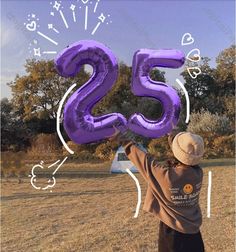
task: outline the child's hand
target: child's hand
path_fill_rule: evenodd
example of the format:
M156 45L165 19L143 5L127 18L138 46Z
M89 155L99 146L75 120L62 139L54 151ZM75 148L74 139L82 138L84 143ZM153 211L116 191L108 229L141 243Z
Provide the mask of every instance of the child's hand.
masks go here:
M114 134L108 139L111 141L117 141L119 137L119 136L121 133L119 129L117 129L114 125L113 127L115 130Z

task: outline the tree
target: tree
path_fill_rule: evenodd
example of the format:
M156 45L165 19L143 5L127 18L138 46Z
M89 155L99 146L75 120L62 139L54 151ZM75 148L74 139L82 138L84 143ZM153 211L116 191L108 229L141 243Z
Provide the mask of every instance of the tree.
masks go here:
M13 108L13 104L6 98L1 99L1 151L3 151L12 150L17 151L26 146L29 145L29 138L28 134L26 134L27 130L26 125L20 120L19 119Z
M216 84L218 89L218 91L217 95L219 100L219 105L222 109L225 114L230 118L231 124L234 128L235 116L235 55L235 49L236 49L235 45L232 45L232 46L222 51L219 55L216 60L217 65L215 73Z
M221 135L227 135L231 134L235 131L234 130L230 125L230 119L225 115L220 115L216 113L214 114L211 113L207 110L202 109L200 112L196 112L191 114L191 119L187 129L191 132L193 133L202 134Z
M12 89L13 99L12 99L14 107L17 108L19 114L24 121L27 121L33 118L44 119L55 119L59 103L67 89L74 83L76 83L80 86L86 82L89 77L88 73L86 73L82 67L78 75L74 78L64 78L59 76L54 67L53 61L48 61L42 60L38 61L34 60L27 60L25 65L26 75L22 76L17 76L13 82L9 83L9 85Z
M233 124L234 124L235 114L235 96L233 95L228 95L223 98L223 102L224 110L225 114L230 118Z
M216 59L217 66L216 68L215 77L217 81L216 82L216 83L218 87L218 94L221 95L234 95L235 89L235 64L236 58L235 49L236 49L235 45L232 45L232 46L224 50L220 53Z
M214 98L217 86L216 88L214 77L214 69L210 68L209 63L210 59L206 57L202 58L202 64L198 67L200 67L202 73L198 75L196 79L191 78L187 70L184 70L181 74L183 77L185 81L185 87L187 90L189 95L191 107L191 109L195 111L200 111L202 107L203 108L207 109L211 112L212 112L216 109L215 104L215 96ZM188 67L193 67L197 65L194 63L188 63Z

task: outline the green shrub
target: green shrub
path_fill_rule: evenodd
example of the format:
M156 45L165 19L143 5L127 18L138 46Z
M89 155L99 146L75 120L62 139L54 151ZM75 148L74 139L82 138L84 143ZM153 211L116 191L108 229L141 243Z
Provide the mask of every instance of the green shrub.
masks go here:
M219 157L220 156L221 156L229 158L234 157L235 153L235 136L233 133L232 135L226 136L220 136L214 139L213 144L213 148Z
M39 134L32 140L31 147L32 150L43 151L47 150L50 151L58 150L60 147L60 145L56 135L54 134L46 134L43 133Z
M215 158L217 157L217 153L214 148L213 145L214 140L217 136L213 134L208 134L204 133L206 134L199 134L202 136L204 143L204 154L203 158L207 159L208 158Z
M213 114L206 110L202 109L201 112L196 112L191 114L190 121L188 125L187 131L198 134L202 134L206 133L216 135L226 135L231 134L233 133L230 120L227 116L223 115Z
M79 163L85 163L98 160L95 156L94 158L94 155L88 151L85 150L78 153L73 154L75 155L70 155L69 158L69 160L78 162Z
M31 145L31 146L27 151L27 158L33 160L39 160L43 159L44 161L50 159L54 159L61 155L61 147L56 135L54 134L45 134L43 133L38 135L32 140Z
M234 157L235 153L235 135L233 134L231 135L219 136L212 134L205 133L201 135L204 141L205 150L203 158L207 159L208 158L227 158ZM163 137L159 139L155 139L151 140L148 146L148 152L152 155L156 157L157 159L162 160L169 158L173 156L172 152L168 144L167 137Z
M204 133L206 134L201 134L202 138L203 137L205 149L204 156L205 159L210 158L227 158L234 157L235 150L234 141L235 143L234 136L235 138L234 134L230 135L220 136L218 136L214 134L208 134Z

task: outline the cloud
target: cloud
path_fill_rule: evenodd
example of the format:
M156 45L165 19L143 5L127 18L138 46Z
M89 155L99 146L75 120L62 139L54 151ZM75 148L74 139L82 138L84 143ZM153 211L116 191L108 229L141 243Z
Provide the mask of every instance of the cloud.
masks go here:
M9 20L5 20L1 22L1 49L11 46L14 43L18 43L21 38L19 30L17 30L14 24L14 23Z
M7 19L4 19L1 23L1 49L8 49L10 52L10 49L18 49L26 44L30 41L31 41L31 36L25 30L24 26L17 20L15 16L10 16L8 15Z
M1 85L8 83L9 83L9 82L14 80L17 74L23 74L23 71L20 71L20 69L18 70L19 69L7 70L3 69L2 68L0 77L1 83Z
M11 88L8 86L6 84L14 80L15 76L15 74L9 75L4 75L6 74L0 76L1 88L1 98L5 97L10 98L11 96Z
M10 98L12 96L11 92L11 88L6 84L14 80L17 74L19 74L21 75L25 73L23 67L20 67L16 69L10 68L2 68L1 71L0 79L1 89L1 97L6 97Z
M14 74L10 75L2 75L0 76L1 84L5 84L9 82L14 80L15 76L15 74L13 75Z
M16 36L16 34L15 29L10 29L13 27L7 27L6 23L4 22L2 22L1 25L1 49L8 45L10 42L15 40Z
M18 74L24 74L24 66L26 50L24 35L23 35L21 30L16 25L16 21L15 23L12 16L11 19L6 19L2 21L1 26L1 54L2 56L1 73L0 75L2 96L11 97L11 90L6 84L14 80L17 73Z
M2 81L6 79L10 79L13 78L13 80L18 73L20 75L25 74L24 68L22 67L12 68L2 67L1 69L1 73L0 77Z

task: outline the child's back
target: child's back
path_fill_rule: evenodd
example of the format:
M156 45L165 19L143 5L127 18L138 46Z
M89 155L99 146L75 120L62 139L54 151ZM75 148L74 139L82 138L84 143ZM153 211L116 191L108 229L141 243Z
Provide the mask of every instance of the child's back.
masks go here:
M174 139L171 146L174 156L179 162L160 165L158 161L138 148L133 142L126 143L125 148L126 154L138 169L148 184L147 192L144 204L144 210L152 213L160 219L159 250L164 252L173 251L192 252L196 251L199 252L204 251L203 243L199 229L202 222L202 217L199 205L199 196L202 183L203 173L199 165L200 160L203 155L204 149L203 139L200 136L185 132L180 132Z

